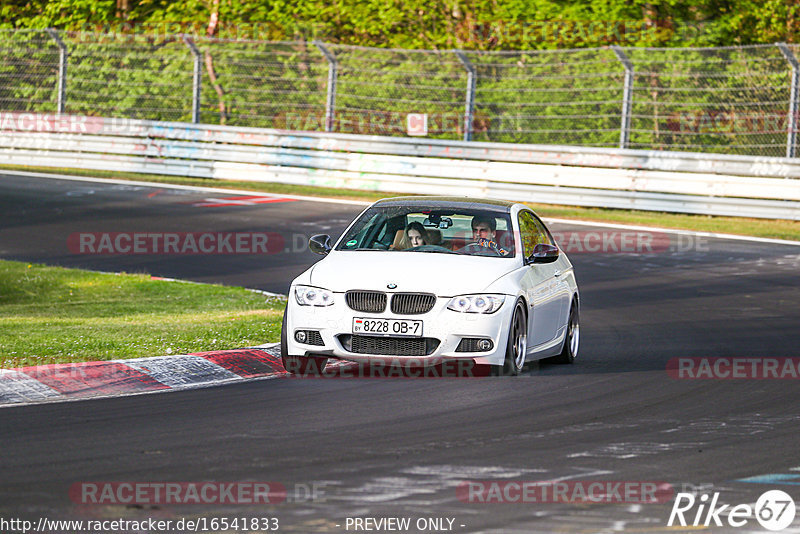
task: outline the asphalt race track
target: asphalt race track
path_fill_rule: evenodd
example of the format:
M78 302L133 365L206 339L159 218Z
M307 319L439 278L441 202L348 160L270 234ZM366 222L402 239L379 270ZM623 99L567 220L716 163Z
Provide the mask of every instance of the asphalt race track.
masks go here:
M575 366L534 365L520 378L404 379L277 379L172 393L0 409L2 465L0 517L117 518L278 517L282 532L346 532L347 518L425 518L451 518L453 532L666 532L674 494L661 503L509 502L487 504L464 498L459 489L465 481L653 481L671 485L672 491L695 490L730 504L753 504L765 490L782 489L800 503L800 382L795 379L676 379L666 369L670 359L682 357L797 358L800 341L800 246L666 234L655 236L661 245L643 253L569 251L582 293L581 351ZM317 258L294 242L294 236L339 232L361 206L303 201L201 207L220 195L163 188L5 176L0 176L0 257L109 271L116 270L238 285L285 293L290 279ZM216 504L86 506L70 500L70 486L87 481L181 482L279 482L289 491L287 502L266 505ZM199 232L273 232L283 236L284 250L264 255L223 255L73 254L66 242L75 232ZM607 237L620 229L554 224L556 232L604 232ZM743 528L711 528L717 532L764 532L754 518ZM799 518L783 532L800 532Z
M307 249L308 237L316 233L340 233L364 205L285 201L260 203L259 197L248 199L236 194L223 194L164 187L143 187L125 184L109 184L9 176L0 174L0 257L65 266L107 271L145 272L154 275L255 288L285 294L290 280L307 268L317 257ZM266 248L269 254L216 254L212 256L187 254L91 254L89 248L77 253L70 249L70 236L103 232L133 234L201 233L264 233L277 239L279 250L274 250L270 242ZM235 240L228 243L235 253Z

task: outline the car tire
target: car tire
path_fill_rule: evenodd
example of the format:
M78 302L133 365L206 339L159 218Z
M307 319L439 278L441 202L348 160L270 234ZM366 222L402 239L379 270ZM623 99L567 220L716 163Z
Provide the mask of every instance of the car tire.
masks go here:
M570 310L562 352L557 356L552 359L553 363L562 364L573 364L578 354L580 335L579 307L577 301L573 300Z
M282 363L286 371L294 375L307 376L317 376L322 374L327 362L327 358L316 356L292 356L288 355L287 333L286 320L286 313L284 313L281 328L281 334L280 343Z
M522 300L517 300L509 328L509 332L504 363L502 366L495 366L494 373L504 376L514 376L519 375L524 366L527 343L527 317L525 307Z

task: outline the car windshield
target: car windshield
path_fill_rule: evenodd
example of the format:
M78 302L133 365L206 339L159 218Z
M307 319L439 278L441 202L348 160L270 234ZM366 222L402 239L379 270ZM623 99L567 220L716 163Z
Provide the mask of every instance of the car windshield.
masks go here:
M382 250L396 252L436 253L509 258L515 255L514 235L511 229L510 218L507 213L469 209L445 208L426 209L418 207L386 206L374 206L364 212L341 239L336 249L343 251L368 250Z

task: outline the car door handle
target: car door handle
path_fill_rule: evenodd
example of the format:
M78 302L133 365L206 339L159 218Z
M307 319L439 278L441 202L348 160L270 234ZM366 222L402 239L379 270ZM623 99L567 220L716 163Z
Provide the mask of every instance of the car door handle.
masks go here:
M556 270L554 274L555 277L560 277L562 273L562 271L558 270Z

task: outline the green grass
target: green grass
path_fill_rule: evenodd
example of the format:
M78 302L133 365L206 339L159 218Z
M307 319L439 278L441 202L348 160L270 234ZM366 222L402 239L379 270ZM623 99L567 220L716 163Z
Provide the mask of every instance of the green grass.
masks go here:
M800 241L800 221L708 216L630 210L561 206L528 203L540 216L558 218L660 227ZM371 201L405 194L379 193L375 192L259 182L219 181L208 179L166 176L119 172L13 166L0 165L0 169L32 171L161 183L213 187L279 194L288 194Z
M238 348L278 341L285 301L236 287L152 280L147 274L109 274L0 260L0 369L32 365L130 358Z

